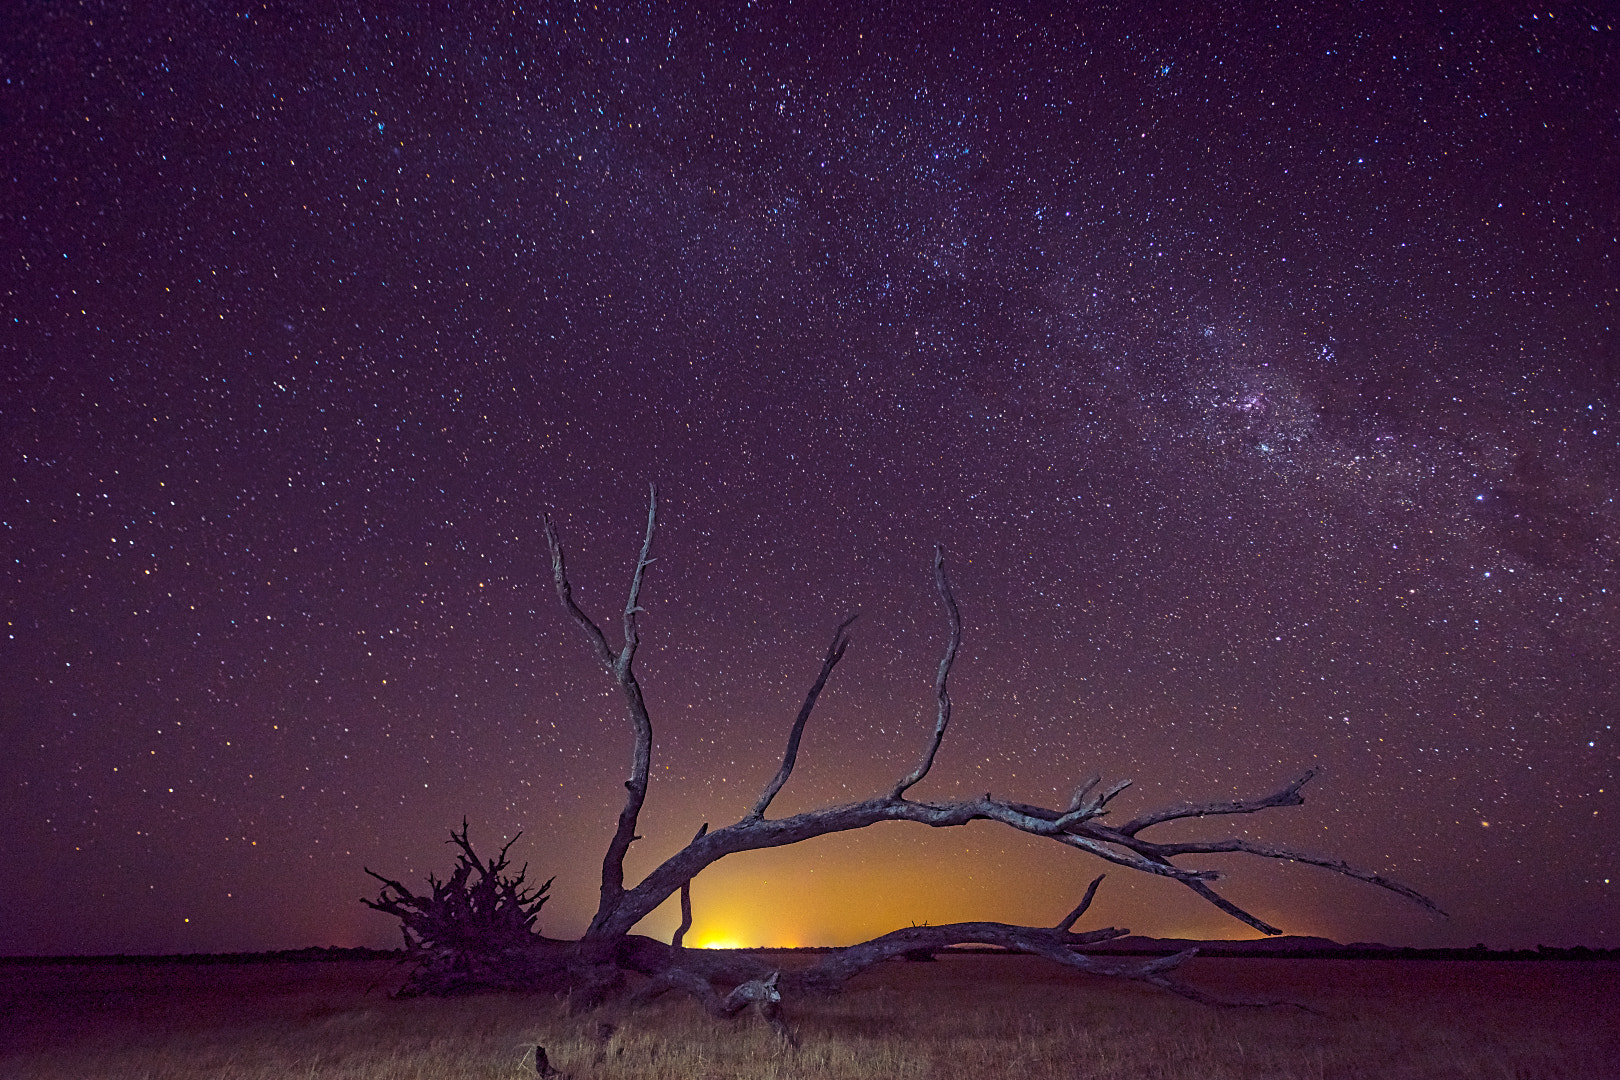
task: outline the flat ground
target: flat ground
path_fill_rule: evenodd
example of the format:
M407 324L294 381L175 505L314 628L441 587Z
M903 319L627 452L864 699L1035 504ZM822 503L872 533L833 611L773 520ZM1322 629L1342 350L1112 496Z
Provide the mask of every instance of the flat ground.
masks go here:
M879 966L838 997L788 1003L802 1046L790 1051L758 1021L718 1022L675 996L639 1012L570 1017L561 1002L542 996L491 995L451 1000L393 1000L404 972L390 962L0 966L0 1076L22 1078L112 1077L157 1080L328 1078L397 1080L533 1077L533 1046L543 1044L552 1064L578 1080L589 1078L804 1077L882 1079L998 1077L1133 1078L1520 1078L1530 1080L1620 1078L1620 963L1197 959L1186 968L1187 981L1223 996L1283 998L1312 1008L1214 1009L1151 989L1069 973L1032 958L978 955Z

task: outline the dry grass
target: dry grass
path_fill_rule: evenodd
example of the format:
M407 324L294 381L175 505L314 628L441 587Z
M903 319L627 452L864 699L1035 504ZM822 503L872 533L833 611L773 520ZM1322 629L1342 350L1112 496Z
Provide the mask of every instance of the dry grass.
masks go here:
M929 964L887 964L839 997L798 1004L791 1016L804 1045L788 1051L758 1022L717 1023L675 997L630 1015L573 1017L552 998L495 995L447 1001L390 999L401 974L387 963L275 964L243 966L0 967L0 1076L22 1078L112 1077L145 1080L329 1078L395 1080L533 1077L532 1045L544 1044L553 1064L576 1078L966 1078L1336 1078L1588 1078L1620 1075L1620 963L1198 960L1189 979L1216 993L1284 996L1319 1009L1213 1010L1143 988L1074 976L1027 958L971 956ZM604 1018L617 1026L604 1040L597 1031Z

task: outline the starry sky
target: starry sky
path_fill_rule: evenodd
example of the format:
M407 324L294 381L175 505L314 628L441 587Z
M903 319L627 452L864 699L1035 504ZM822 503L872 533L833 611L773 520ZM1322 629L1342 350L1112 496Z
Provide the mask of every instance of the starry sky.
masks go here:
M736 820L776 769L788 729L839 620L861 614L775 813L866 797L910 768L933 721L932 682L945 631L931 577L933 544L944 544L965 624L953 729L919 798L984 793L1059 805L1084 775L1135 779L1119 808L1262 793L1315 766L1305 807L1178 827L1181 835L1248 835L1334 854L1435 896L1449 919L1316 869L1216 858L1232 897L1290 932L1415 945L1620 945L1620 807L1616 800L1620 522L1620 22L1578 8L1222 5L1143 16L1136 5L888 6L867 15L761 0L747 5L261 5L29 4L0 31L0 607L1 954L188 952L398 943L395 920L362 907L367 866L413 883L453 865L446 834L466 816L474 843L557 879L541 929L571 936L588 920L630 753L620 700L552 593L540 516L555 514L581 604L605 624L617 622L655 480L664 499L638 660L659 742L632 878L710 824ZM1058 921L1101 866L1082 854L985 824L941 831L899 824L719 863L695 882L693 943L837 944L926 920ZM1179 886L1113 869L1085 923L1160 935L1253 936ZM666 904L642 929L666 938L679 916Z

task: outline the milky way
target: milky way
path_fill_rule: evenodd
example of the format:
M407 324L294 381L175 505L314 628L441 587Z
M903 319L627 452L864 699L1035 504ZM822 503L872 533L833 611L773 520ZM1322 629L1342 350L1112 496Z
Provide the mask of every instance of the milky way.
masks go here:
M582 604L605 621L620 607L653 480L666 499L639 660L660 743L633 872L749 806L768 777L835 624L862 613L775 813L866 796L909 769L928 729L942 628L929 570L935 542L945 545L966 621L953 731L921 798L985 792L1055 804L1089 773L1136 780L1121 806L1260 794L1315 766L1304 807L1211 826L1334 854L1433 894L1449 920L1315 870L1224 861L1230 895L1291 932L1409 944L1618 944L1615 688L1620 257L1618 26L1596 16L1267 12L1031 15L908 8L838 20L769 2L698 10L561 8L327 15L36 7L0 32L3 525L1 953L188 952L395 941L389 919L361 907L366 865L411 880L448 868L451 825L559 877L542 928L576 933L588 918L629 750L618 700L552 595L539 517L556 515ZM721 863L694 884L698 940L819 944L959 917L1055 923L1099 867L983 825L943 832L896 826ZM1247 929L1170 885L1112 872L1089 919L1146 933L1242 937ZM667 936L678 916L661 910L643 928Z

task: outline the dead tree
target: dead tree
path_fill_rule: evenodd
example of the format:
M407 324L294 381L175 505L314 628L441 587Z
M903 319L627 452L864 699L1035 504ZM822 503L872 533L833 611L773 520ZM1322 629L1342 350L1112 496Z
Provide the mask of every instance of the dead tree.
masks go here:
M747 954L682 948L682 940L691 923L690 882L713 863L735 853L785 846L895 820L945 828L989 820L1126 868L1178 882L1232 917L1268 935L1282 931L1215 892L1218 871L1184 866L1178 860L1215 853L1236 853L1312 865L1385 889L1437 913L1434 901L1403 885L1328 857L1240 838L1160 842L1146 836L1154 827L1184 819L1243 815L1302 803L1301 789L1315 774L1311 769L1269 794L1239 800L1176 804L1111 824L1111 804L1130 785L1127 779L1106 784L1096 775L1079 784L1064 806L1046 807L986 794L965 800L937 801L907 797L929 773L953 715L948 680L960 646L961 622L941 548L935 551L933 576L947 624L946 645L935 677L936 717L915 765L886 788L860 801L783 817L766 816L772 802L789 780L817 700L850 644L851 617L839 624L788 736L781 764L746 814L728 826L699 829L694 839L633 885L626 886L624 865L646 797L654 743L653 726L635 671L641 598L656 533L658 504L656 486L650 492L646 529L622 614L617 647L574 600L560 537L549 514L544 523L557 597L622 696L631 731L631 758L625 800L602 864L598 908L583 936L565 949L557 985L565 985L575 1008L593 1008L624 988L627 972L643 977L631 1000L645 1000L675 989L691 995L717 1016L734 1015L751 1005L787 1037L780 1010L781 993L835 992L854 976L891 957L924 955L959 944L983 944L1034 954L1077 970L1147 982L1200 1001L1208 997L1173 978L1176 969L1197 951L1144 961L1088 955L1080 949L1128 933L1122 929L1072 930L1095 896L1103 876L1097 876L1073 910L1050 927L974 922L904 928L826 955L806 970L777 972ZM676 893L680 895L682 922L670 945L632 932L640 922Z
M1304 802L1300 791L1316 772L1310 769L1272 793L1239 800L1178 804L1110 824L1110 805L1131 781L1104 783L1096 775L1079 784L1065 806L1047 807L986 795L958 801L918 800L907 795L929 773L953 714L947 682L961 642L961 619L948 579L943 550L936 547L933 574L949 632L935 678L936 717L916 764L887 788L864 800L779 818L766 816L772 802L792 775L803 735L819 697L850 643L851 617L839 625L788 735L781 765L746 815L722 828L702 827L692 841L630 887L625 884L624 864L646 796L653 746L653 725L634 670L642 589L652 557L659 501L651 488L645 533L622 614L618 647L574 600L561 541L549 514L543 523L559 600L622 695L631 729L632 750L625 800L602 866L598 909L578 945L580 960L651 976L638 992L642 998L675 988L690 993L720 1016L736 1011L735 1000L714 989L767 979L769 970L751 957L705 955L680 948L680 939L690 924L689 882L714 862L739 852L778 847L895 820L948 828L986 819L1097 857L1112 864L1178 882L1232 917L1270 936L1282 931L1215 892L1218 871L1183 867L1178 859L1215 853L1237 853L1313 865L1380 887L1438 913L1435 903L1411 888L1329 857L1239 838L1192 841L1155 841L1144 835L1156 826L1185 819L1249 814ZM1127 933L1113 928L1076 933L1071 929L1089 906L1102 879L1096 878L1075 908L1050 928L982 922L910 927L832 953L805 971L783 972L775 986L790 991L835 991L853 976L888 958L977 942L1032 953L1080 970L1141 980L1197 998L1199 993L1171 980L1171 974L1192 952L1143 962L1096 958L1076 949ZM684 923L672 946L631 934L637 924L676 892L681 894ZM591 994L607 991L614 979L596 979L579 1004L594 1005Z
M526 886L527 866L510 875L507 853L518 837L514 836L494 858L482 861L471 844L465 818L460 832L452 830L449 842L460 849L455 870L443 882L429 874L429 895L417 895L401 883L366 869L366 873L383 883L378 900L361 899L362 904L400 918L407 959L416 965L403 994L449 995L484 989L533 989L552 984L565 989L565 969L534 928L554 878L536 889Z

